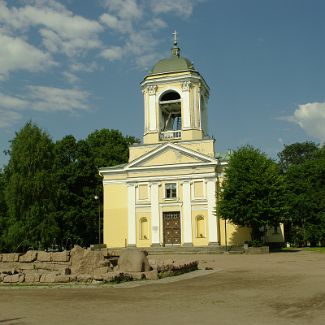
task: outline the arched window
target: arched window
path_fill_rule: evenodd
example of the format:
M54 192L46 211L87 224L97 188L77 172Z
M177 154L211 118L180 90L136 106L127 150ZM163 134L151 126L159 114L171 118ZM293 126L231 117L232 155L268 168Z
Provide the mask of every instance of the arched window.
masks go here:
M148 222L147 218L144 217L139 220L139 234L140 240L147 240L149 238L148 231Z
M160 127L162 131L172 131L181 130L182 126L181 111L181 97L176 91L170 90L164 93L163 93L160 99L159 103L160 105L161 123Z
M200 216L196 216L196 237L199 238L204 238L206 237L206 233L205 220L203 216L199 215Z

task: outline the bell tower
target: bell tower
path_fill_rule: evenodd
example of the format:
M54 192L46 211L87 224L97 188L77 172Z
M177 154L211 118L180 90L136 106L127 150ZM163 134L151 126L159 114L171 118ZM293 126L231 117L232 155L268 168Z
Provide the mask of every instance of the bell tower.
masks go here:
M207 105L209 94L209 88L204 79L189 60L180 55L180 49L178 45L176 32L174 32L173 44L170 57L161 60L157 62L149 73L144 79L141 84L144 100L144 135L143 140L144 144L153 144L162 143L168 141L176 142L180 141L201 140L207 137L208 133L207 122Z

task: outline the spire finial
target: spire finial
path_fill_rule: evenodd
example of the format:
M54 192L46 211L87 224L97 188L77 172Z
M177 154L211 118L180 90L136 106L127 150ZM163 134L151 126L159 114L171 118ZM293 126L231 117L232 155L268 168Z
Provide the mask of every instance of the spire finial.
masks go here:
M173 45L176 46L177 46L177 31L176 30L172 33L173 37Z
M171 50L172 55L178 56L179 58L180 54L180 48L178 47L177 38L177 34L176 30L172 33L173 37L173 48Z

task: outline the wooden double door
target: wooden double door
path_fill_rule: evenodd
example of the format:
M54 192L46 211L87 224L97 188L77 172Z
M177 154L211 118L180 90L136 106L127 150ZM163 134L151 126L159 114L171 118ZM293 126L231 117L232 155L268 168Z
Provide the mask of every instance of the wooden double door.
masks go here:
M177 212L163 212L163 229L164 245L180 245L181 243L181 234L180 217L180 213L179 211Z

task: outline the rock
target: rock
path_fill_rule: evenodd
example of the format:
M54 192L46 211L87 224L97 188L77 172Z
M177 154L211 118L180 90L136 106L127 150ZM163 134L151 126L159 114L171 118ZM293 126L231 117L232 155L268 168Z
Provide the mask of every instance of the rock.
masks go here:
M2 262L18 262L19 260L19 255L21 254L15 253L9 253L7 254L3 254L2 257Z
M71 251L70 256L71 254L71 270L72 274L88 274L92 275L95 269L101 266L101 265L104 261L104 256L102 252L100 251L85 250L78 246L75 246Z
M144 251L139 250L131 248L132 249L125 249L121 251L120 256L118 260L118 270L121 272L146 272L151 270L147 257Z
M29 250L31 251L27 251L24 255L19 256L19 262L28 263L34 262L37 258L37 253L39 252L35 251Z
M40 280L41 283L55 283L56 276L57 275L53 273L50 273L46 274L42 274Z
M2 254L0 254L0 263L2 260Z
M62 252L53 252L52 255L52 261L55 262L69 262L70 258L70 255L68 251L64 251Z
M13 275L6 275L3 280L4 283L18 283L20 278L20 274L15 274Z
M77 276L77 281L80 282L90 282L92 281L92 277L88 274L81 274Z
M107 267L101 267L94 269L93 276L93 278L96 280L103 280L103 275L104 275L111 271L111 269Z
M53 282L60 283L66 283L70 282L70 278L69 275L56 275L55 277L55 281Z
M40 281L41 274L37 273L32 273L34 274L25 274L25 282L28 283L35 283Z
M37 255L37 261L42 262L50 262L51 260L51 256L52 254L48 252L43 251L39 251Z
M143 274L145 277L145 279L150 280L157 280L158 278L158 274L157 270L151 270L153 271L144 272Z

